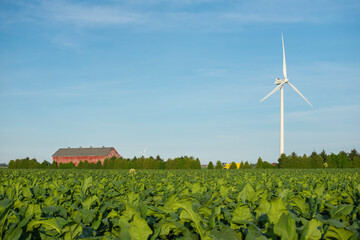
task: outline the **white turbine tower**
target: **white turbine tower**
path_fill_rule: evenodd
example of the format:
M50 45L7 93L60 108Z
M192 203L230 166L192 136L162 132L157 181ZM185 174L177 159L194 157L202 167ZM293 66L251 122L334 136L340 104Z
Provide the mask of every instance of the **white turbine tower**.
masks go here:
M287 84L295 90L311 107L313 107L310 103L300 92L300 91L295 88L295 86L290 83L287 77L286 63L285 58L285 54L284 45L283 34L282 36L283 57L283 69L284 79L282 79L276 78L275 83L278 86L274 89L266 96L261 100L259 101L261 102L280 89L280 97L281 95L280 104L280 155L284 153L284 89L283 87L285 83Z

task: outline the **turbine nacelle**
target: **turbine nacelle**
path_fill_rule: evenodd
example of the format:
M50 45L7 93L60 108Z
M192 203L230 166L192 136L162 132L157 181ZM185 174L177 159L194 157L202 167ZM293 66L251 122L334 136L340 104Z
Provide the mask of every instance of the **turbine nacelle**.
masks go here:
M288 81L288 79L282 79L276 78L275 82L273 82L277 85L279 85L283 83L287 83Z

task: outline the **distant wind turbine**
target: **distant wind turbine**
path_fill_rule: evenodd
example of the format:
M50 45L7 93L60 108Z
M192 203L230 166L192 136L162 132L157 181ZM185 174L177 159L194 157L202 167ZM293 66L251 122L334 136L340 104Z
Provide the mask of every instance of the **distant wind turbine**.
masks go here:
M307 99L301 94L299 90L295 88L295 86L290 83L287 77L286 63L285 58L285 53L283 35L282 36L283 57L283 69L284 79L282 79L276 78L275 83L278 86L274 89L266 96L262 99L259 101L261 102L280 89L280 97L281 95L280 104L280 155L284 153L284 89L283 87L285 83L287 84L297 92L311 107L313 107Z
M144 158L145 156L145 152L146 154L147 146L142 153L142 157Z

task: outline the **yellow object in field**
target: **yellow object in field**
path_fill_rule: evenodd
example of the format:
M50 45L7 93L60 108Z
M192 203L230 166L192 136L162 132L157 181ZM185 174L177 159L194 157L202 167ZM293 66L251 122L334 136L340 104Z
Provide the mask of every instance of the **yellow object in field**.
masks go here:
M231 165L231 163L226 163L224 167L222 168L225 169L229 169ZM237 169L241 168L240 167L240 163L236 163Z

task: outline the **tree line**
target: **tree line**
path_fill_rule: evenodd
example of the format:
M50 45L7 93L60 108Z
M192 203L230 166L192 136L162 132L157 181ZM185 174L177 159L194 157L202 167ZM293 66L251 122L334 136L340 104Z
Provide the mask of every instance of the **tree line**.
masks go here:
M80 169L159 169L201 169L201 164L198 158L183 156L165 161L158 156L154 158L151 156L147 158L142 157L140 158L135 157L131 159L127 158L114 158L105 159L103 165L102 165L100 161L96 163L90 163L86 161L79 163L77 167L72 163L61 163L57 166L56 162L51 163L47 161L40 163L34 158L32 159L28 158L12 160L8 163L8 168L13 169L71 169L75 168ZM256 164L252 164L247 161L240 163L240 169L246 169L285 168L337 168L360 168L360 155L355 148L348 153L341 151L337 154L333 153L327 154L324 150L319 154L314 151L308 156L305 153L303 156L299 156L294 152L289 155L282 154L278 160L277 164L272 164L262 160L260 156ZM215 165L210 161L206 169L223 169L223 166L220 160ZM229 169L237 169L236 163L232 162Z
M22 159L10 160L8 167L10 169L76 169L74 168L81 169L201 169L201 164L199 158L190 157L186 156L179 157L165 161L158 156L155 159L151 156L147 158L142 157L140 158L134 157L133 159L125 158L118 158L114 157L105 159L103 164L99 161L96 163L91 163L87 161L80 161L76 167L72 162L68 163L61 163L57 166L56 162L51 163L46 161L40 164L35 158L31 159L29 157Z
M314 151L308 157L305 153L303 156L299 156L294 152L289 155L282 154L278 160L279 164L278 165L279 168L322 168L326 167L331 168L360 168L360 156L356 149L353 149L348 153L341 151L337 154L333 153L327 154L324 149L320 154Z
M333 153L327 154L324 149L319 155L316 151L313 151L308 157L305 153L303 156L299 156L294 152L289 155L282 154L278 160L278 163L270 163L265 161L264 162L260 156L256 164L250 164L246 161L245 163L241 162L239 169L254 169L285 168L311 169L316 168L360 168L360 155L356 149L352 149L349 153L344 152L346 151L341 151L337 154ZM235 162L232 162L229 169L237 169L237 166ZM213 163L211 161L207 168L210 169L214 169ZM218 168L218 163L221 164L218 160L217 166Z
M258 164L252 164L247 161L245 161L245 164L242 160L240 163L240 165L239 169L248 169L259 168L263 169L268 168L277 168L277 165L273 166L273 165L267 162L262 160L260 156L257 163ZM207 169L223 169L222 163L219 161L217 161L215 168L213 164L211 161L210 161L207 167ZM229 169L237 169L237 164L233 161L230 165Z

